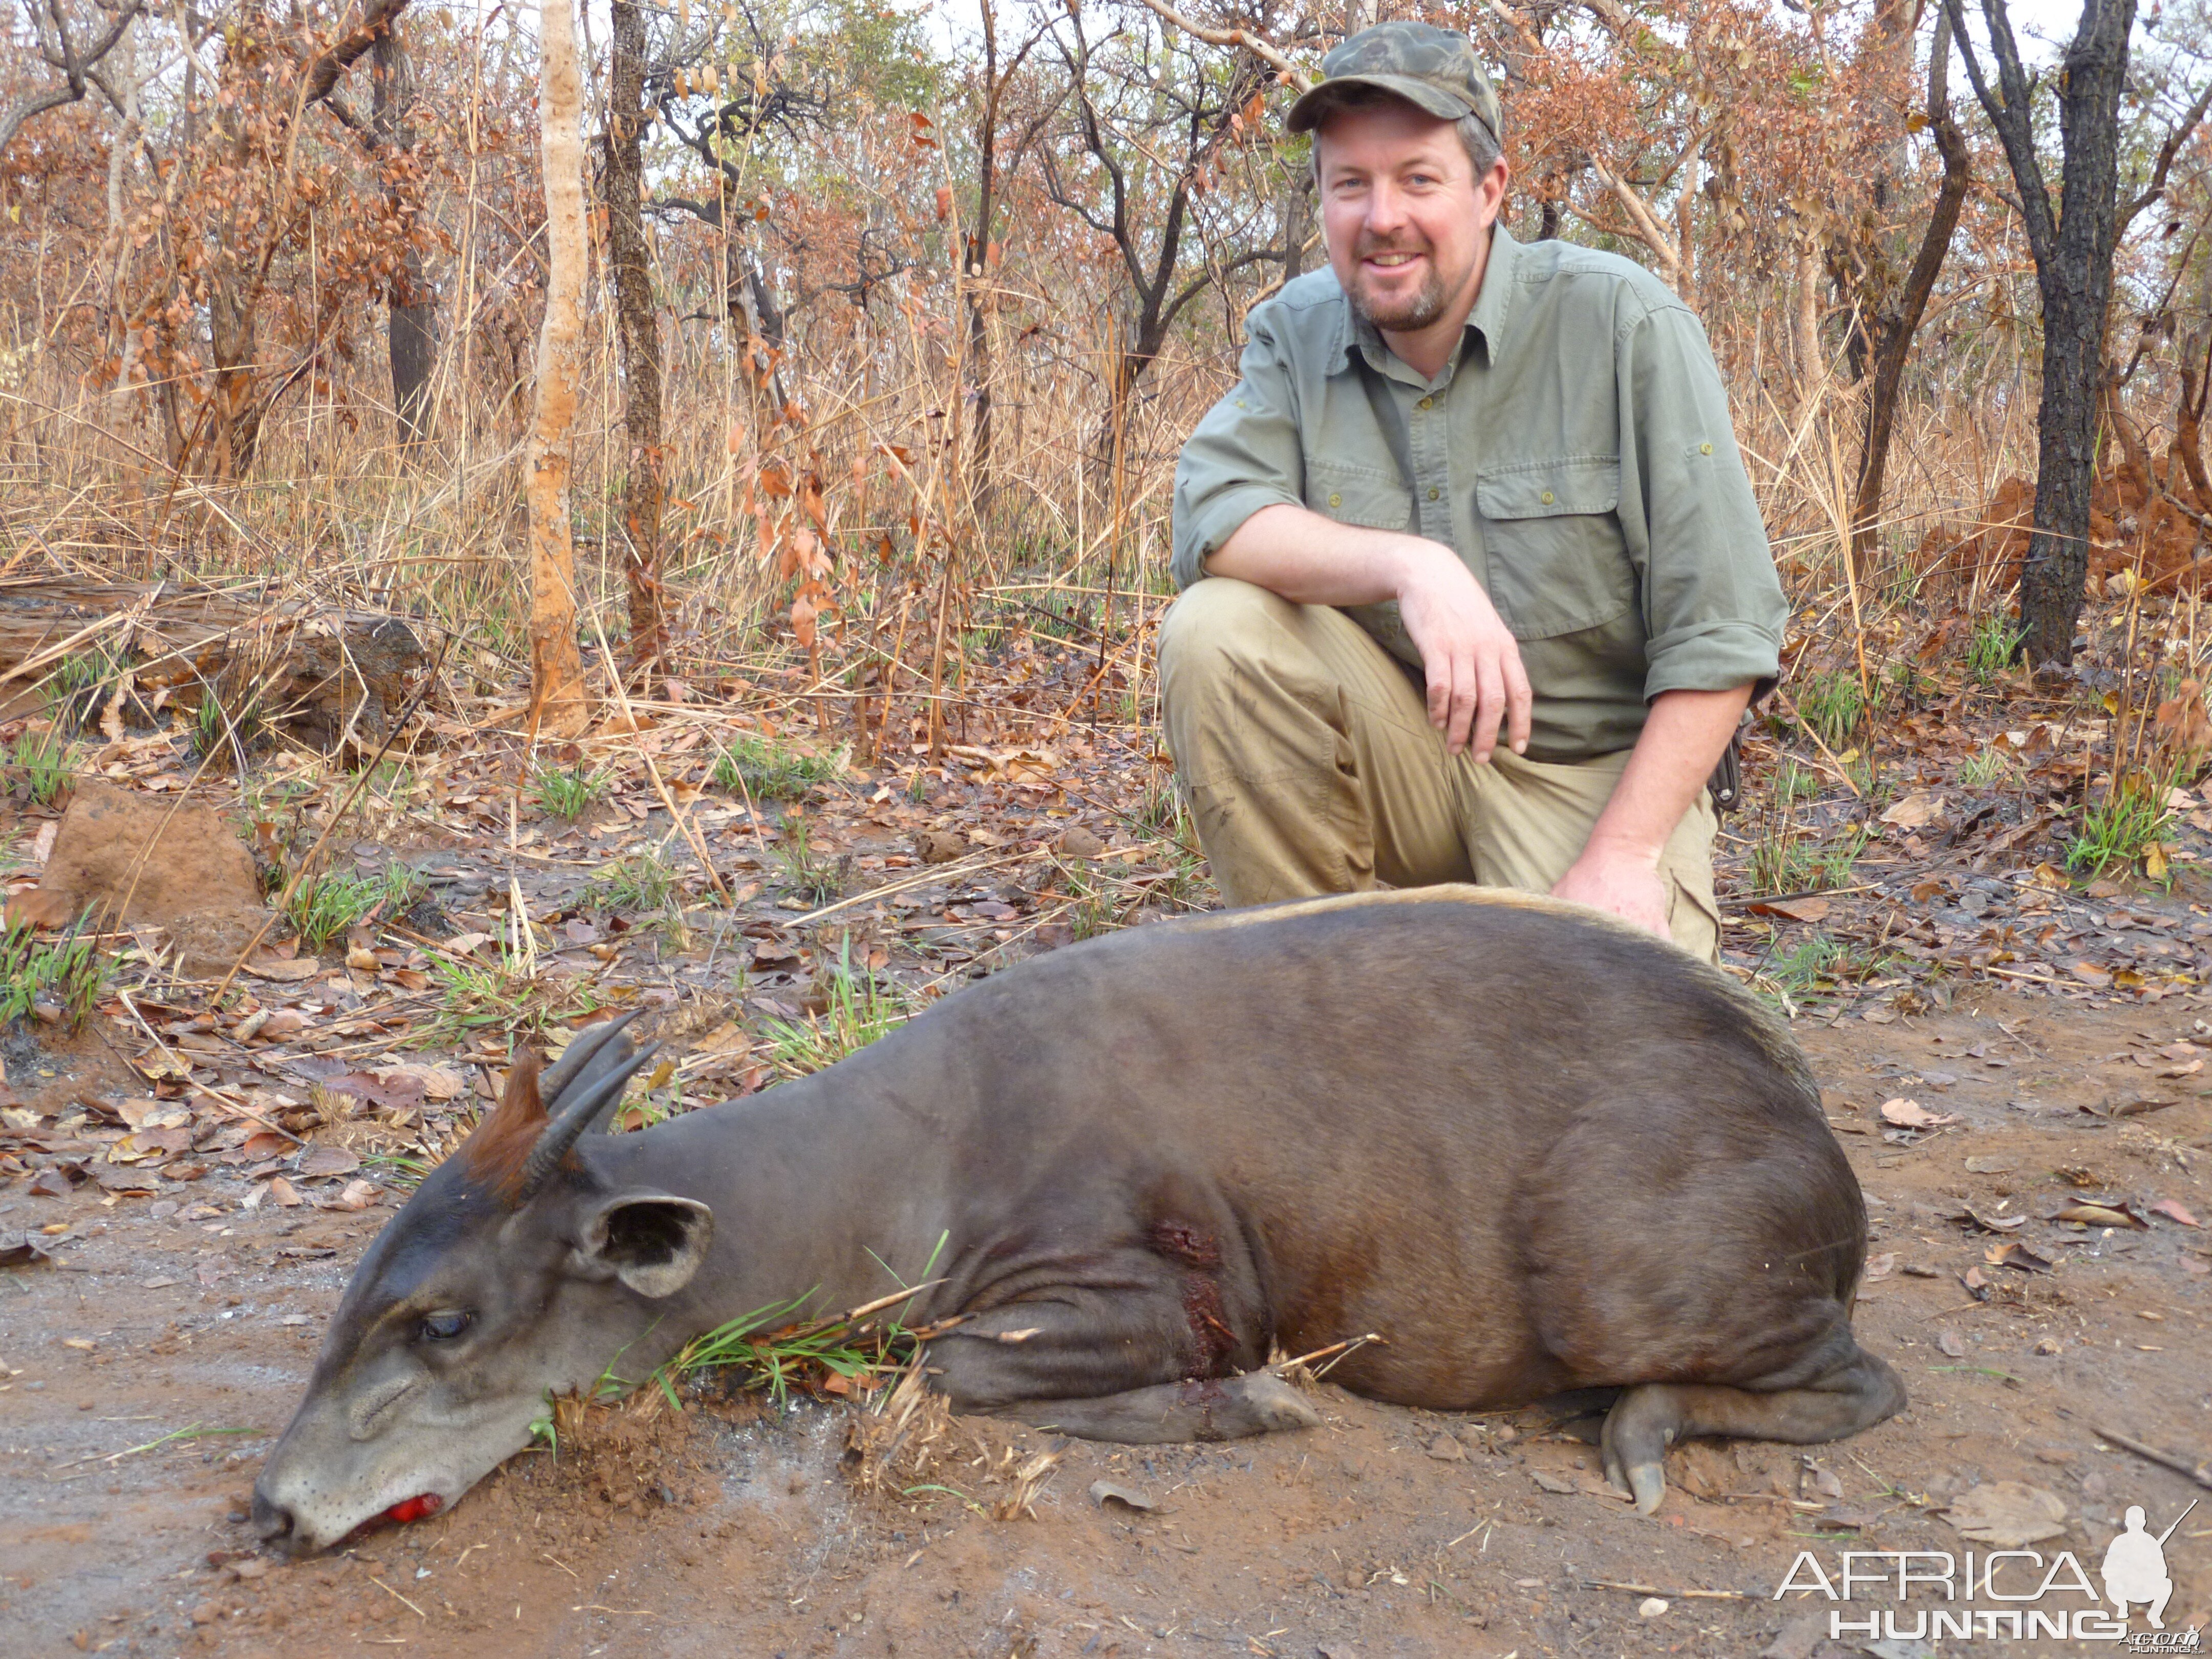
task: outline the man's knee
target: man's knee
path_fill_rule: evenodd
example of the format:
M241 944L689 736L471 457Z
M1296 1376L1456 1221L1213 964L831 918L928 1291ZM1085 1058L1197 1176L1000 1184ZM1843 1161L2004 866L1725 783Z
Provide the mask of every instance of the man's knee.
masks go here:
M1158 645L1163 696L1170 703L1197 698L1231 680L1239 671L1279 653L1286 626L1299 608L1266 588L1233 578L1210 577L1194 584L1175 600L1162 626Z

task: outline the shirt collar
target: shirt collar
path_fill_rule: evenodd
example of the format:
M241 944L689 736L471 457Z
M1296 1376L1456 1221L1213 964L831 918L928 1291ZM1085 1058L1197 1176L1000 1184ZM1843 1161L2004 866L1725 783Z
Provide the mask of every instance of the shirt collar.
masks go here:
M1514 272L1522 249L1506 228L1502 217L1493 224L1492 240L1481 285L1464 329L1482 337L1490 364L1495 365L1502 354L1513 299ZM1351 367L1353 352L1363 349L1370 360L1378 363L1392 355L1375 326L1358 316L1346 296L1344 301L1335 366L1339 373Z

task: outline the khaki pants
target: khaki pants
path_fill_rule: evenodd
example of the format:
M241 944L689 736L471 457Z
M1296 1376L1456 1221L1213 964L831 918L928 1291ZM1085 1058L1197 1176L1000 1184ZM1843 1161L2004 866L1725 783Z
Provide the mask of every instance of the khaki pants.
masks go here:
M1578 855L1628 759L1627 751L1571 765L1526 761L1501 745L1486 765L1449 756L1407 672L1354 621L1331 607L1297 605L1253 584L1219 576L1197 582L1174 603L1160 635L1160 670L1168 740L1216 882L1228 904L1246 905L1333 892L1464 882L1547 893ZM1673 939L1692 954L1717 961L1719 925L1711 859L1717 815L1703 793L1666 844L1661 860Z

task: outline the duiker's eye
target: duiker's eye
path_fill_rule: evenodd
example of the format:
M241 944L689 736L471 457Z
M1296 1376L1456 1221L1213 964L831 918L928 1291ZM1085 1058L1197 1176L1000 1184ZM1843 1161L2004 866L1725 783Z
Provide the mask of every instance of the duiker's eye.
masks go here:
M465 1311L441 1311L425 1316L420 1322L419 1332L423 1338L432 1340L449 1340L460 1335L472 1322L473 1315Z

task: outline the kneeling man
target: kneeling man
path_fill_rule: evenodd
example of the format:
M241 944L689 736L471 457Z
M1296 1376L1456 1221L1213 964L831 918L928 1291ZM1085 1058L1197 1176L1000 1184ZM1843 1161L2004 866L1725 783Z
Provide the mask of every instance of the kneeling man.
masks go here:
M1174 567L1184 589L1164 624L1160 664L1170 744L1218 884L1231 905L1371 887L1468 881L1551 893L1615 913L1711 959L1719 941L1710 853L1717 820L1707 786L1750 699L1772 685L1787 611L1700 323L1666 287L1631 261L1555 241L1519 245L1498 221L1507 184L1495 94L1467 38L1419 22L1392 22L1352 36L1324 59L1326 79L1292 106L1290 130L1310 131L1328 264L1252 311L1240 378L1184 447L1175 483Z

